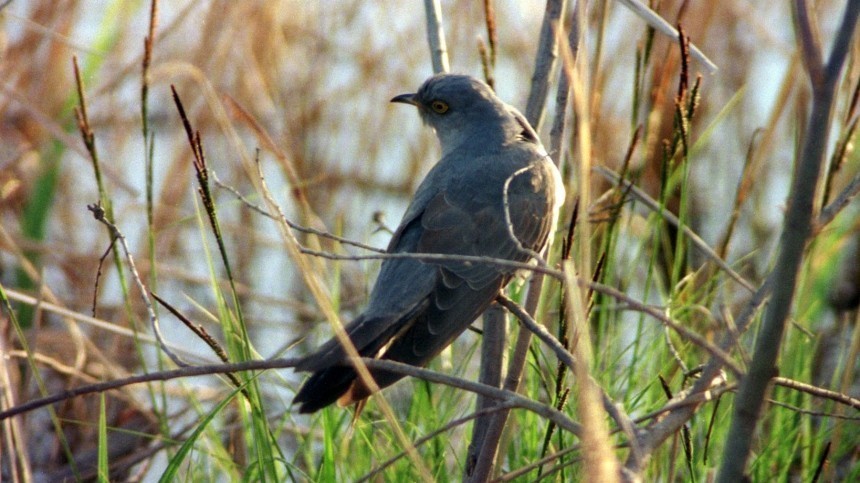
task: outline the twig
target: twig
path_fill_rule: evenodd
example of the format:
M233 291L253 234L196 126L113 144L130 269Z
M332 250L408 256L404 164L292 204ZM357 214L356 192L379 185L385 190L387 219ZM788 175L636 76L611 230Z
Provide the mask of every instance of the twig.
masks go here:
M404 252L398 253L381 253L365 255L344 255L307 249L303 245L300 249L301 253L333 260L350 260L354 261L367 260L378 260L402 258L414 259L431 263L438 263L455 261L459 262L491 265L510 269L530 271L543 274L560 280L564 277L561 272L557 270L528 263L490 257L480 256L445 254Z
M116 241L116 237L111 237L110 243L101 257L99 257L93 291L92 305L91 308L92 317L96 318L97 314L98 298L100 282L103 274L102 270L106 259L113 251Z
M166 381L178 378L220 374L222 373L292 367L301 359L291 358L289 359L255 360L229 364L197 365L188 365L175 370L160 371L82 386L59 392L43 398L34 399L4 411L0 412L0 421L53 404L85 395L105 392L136 384L159 381Z
M431 382L442 384L487 396L512 405L517 408L525 409L552 421L560 427L572 433L578 437L581 436L581 426L573 421L566 415L550 406L525 397L515 392L497 388L471 381L450 376L426 369L388 360L368 359L361 359L369 368L394 372L408 376L415 377Z
M152 328L159 346L177 366L185 368L189 365L185 362L168 347L161 332L159 320L154 310L153 305L148 295L148 291L143 283L135 265L133 257L124 236L114 224L106 218L105 210L99 204L91 204L87 206L88 210L92 212L95 219L105 225L111 233L112 238L118 240L123 249L130 272L139 292L148 314Z
M347 245L378 253L387 253L384 249L379 248L359 242L335 235L326 231L303 226L283 217L283 221L292 229L303 233L316 235L325 238ZM210 171L213 180L217 186L229 192L247 207L266 217L276 221L281 219L271 214L262 206L255 204L242 194L235 188L220 181L215 172Z
M101 166L95 140L95 135L91 127L89 120L84 86L76 56L73 56L73 70L79 101L79 105L74 110L79 130L84 144L92 165L99 195L97 204L103 212L103 218L114 219L112 204L103 182ZM128 288L119 253L109 248L104 254L112 253L114 262L122 291L127 300ZM94 316L97 307L98 285L101 278L101 269L104 258L99 260L99 266L93 290L93 299L92 308ZM112 233L110 247L114 246L116 238Z
M723 376L715 380L711 388L704 391L695 391L689 390L678 394L663 406L657 410L638 417L634 421L637 425L646 421L654 419L682 408L701 405L703 403L715 400L724 393L732 391L736 389L737 385L727 385Z
M497 296L496 301L512 313L521 323L524 327L550 348L559 360L572 370L574 369L576 362L574 357L546 328L539 324L518 304L506 296L501 294Z
M59 402L84 395L104 392L135 384L157 381L165 381L180 378L219 374L234 372L257 371L295 367L302 358L277 358L278 359L244 361L236 363L188 366L173 370L156 372L83 386L64 391L42 398L32 400L4 411L0 411L0 421ZM563 413L549 406L527 398L516 393L405 364L392 361L366 358L361 358L360 361L367 367L372 369L393 372L491 397L513 407L524 409L551 420L560 427L576 435L581 431L580 426ZM347 360L343 364L353 364L359 361Z
M536 469L540 470L542 466L559 459L573 452L581 450L581 445L576 444L557 451L520 468L501 475L497 478L491 481L494 483L511 481L523 476L528 473ZM539 473L539 478L548 475ZM573 461L576 461L582 458L574 458ZM528 481L535 481L533 478Z
M767 399L768 403L796 412L800 414L814 417L839 419L849 421L855 421L860 422L860 417L845 416L845 415L837 413L830 413L818 411L812 411L773 399Z
M230 362L228 357L224 349L220 345L205 329L202 325L195 325L177 309L153 292L150 292L153 298L162 305L172 314L176 317L191 331L207 344L221 361L226 363ZM241 381L233 380L237 387L241 386Z
M860 192L860 174L857 174L845 188L825 207L821 211L818 217L815 221L814 232L818 233L825 227L830 224L843 209L847 207L850 203Z
M860 399L854 398L848 395L815 386L783 377L775 377L772 382L776 385L800 391L818 397L831 400L851 407L860 411Z

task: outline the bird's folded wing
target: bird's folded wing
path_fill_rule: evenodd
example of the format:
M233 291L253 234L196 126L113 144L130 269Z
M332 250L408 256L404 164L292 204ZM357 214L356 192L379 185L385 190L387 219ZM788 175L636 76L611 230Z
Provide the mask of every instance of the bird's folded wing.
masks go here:
M441 191L430 200L421 219L423 231L417 246L418 252L474 256L525 262L531 257L530 251L541 250L551 229L553 201L544 188L550 173L539 165L517 172L506 184L506 178L482 180L484 186L473 191ZM475 289L479 289L501 276L508 276L516 270L490 262L468 262L452 260L441 263L445 285L451 289L465 282Z

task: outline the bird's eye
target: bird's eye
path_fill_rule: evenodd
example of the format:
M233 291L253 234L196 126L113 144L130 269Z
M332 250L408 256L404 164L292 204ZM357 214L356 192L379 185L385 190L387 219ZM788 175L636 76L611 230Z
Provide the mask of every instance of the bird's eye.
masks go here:
M433 111L439 114L443 114L448 111L449 107L447 103L439 100L434 100L430 105Z

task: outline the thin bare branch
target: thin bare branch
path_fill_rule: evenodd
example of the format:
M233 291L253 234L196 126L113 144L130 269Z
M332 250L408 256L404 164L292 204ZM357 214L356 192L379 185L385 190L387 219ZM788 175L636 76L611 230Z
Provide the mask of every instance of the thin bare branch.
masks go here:
M846 416L840 413L832 413L808 410L800 407L783 402L771 399L768 399L768 403L777 406L785 408L803 415L819 418L829 418L860 422L860 416L854 417L850 416Z
M302 358L278 358L276 359L247 361L236 363L189 366L178 369L139 375L126 378L82 386L30 401L0 412L0 421L59 402L88 394L100 393L140 383L245 371L259 371L295 367ZM426 369L392 361L365 358L359 360L368 368L398 373L436 383L458 388L497 399L507 406L525 409L552 421L560 427L578 436L581 431L581 427L561 412L551 407L513 392L450 376ZM352 364L359 361L348 360L343 363Z
M827 399L849 406L860 411L860 399L854 398L849 395L845 394L786 378L782 377L775 377L772 382L776 385L806 393L820 398Z
M841 213L860 192L860 174L856 174L852 179L848 185L825 207L821 211L815 223L815 232L817 233L832 222L840 212Z
M284 218L283 221L292 229L303 233L316 235L328 239L347 245L378 253L387 253L384 249L379 248L339 236L325 231L303 226L288 219ZM248 208L272 220L279 220L280 218L268 212L264 207L254 203L239 192L236 188L221 182L214 171L210 171L212 178L217 186L229 192Z
M380 260L398 258L404 258L415 259L427 262L448 262L452 261L492 265L509 269L530 271L543 274L561 280L563 275L557 270L528 263L490 257L446 254L418 253L381 253L365 255L342 255L329 252L316 251L301 247L301 253L333 260L350 260L354 261L365 260Z

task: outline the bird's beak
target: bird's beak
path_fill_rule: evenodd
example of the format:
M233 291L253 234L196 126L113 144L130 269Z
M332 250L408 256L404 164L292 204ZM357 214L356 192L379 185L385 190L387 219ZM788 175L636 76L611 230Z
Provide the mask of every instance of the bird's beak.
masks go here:
M414 106L418 106L418 102L416 98L416 93L406 93L408 94L403 94L396 96L389 101L395 103L400 103L409 104Z

